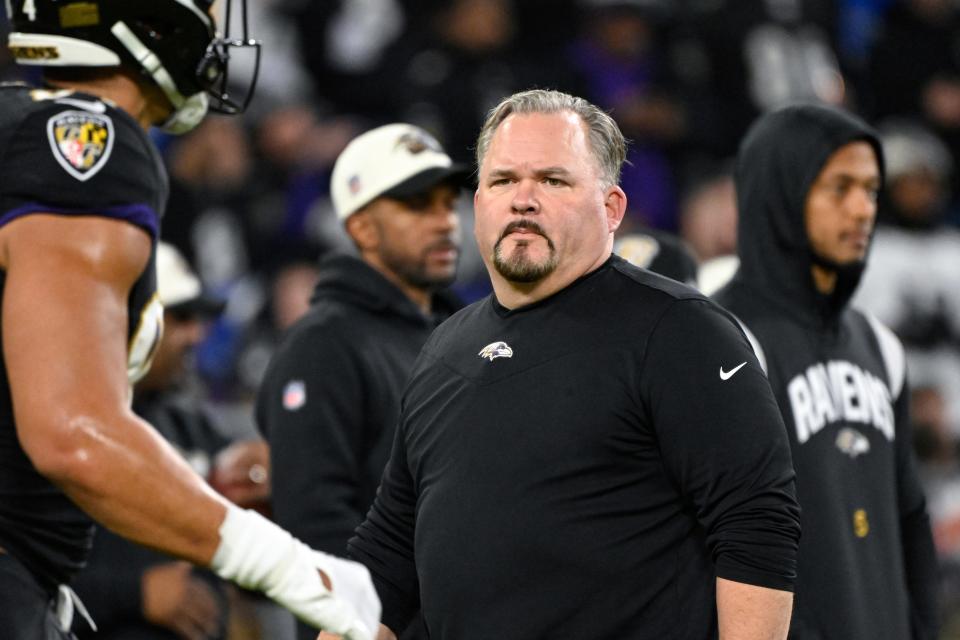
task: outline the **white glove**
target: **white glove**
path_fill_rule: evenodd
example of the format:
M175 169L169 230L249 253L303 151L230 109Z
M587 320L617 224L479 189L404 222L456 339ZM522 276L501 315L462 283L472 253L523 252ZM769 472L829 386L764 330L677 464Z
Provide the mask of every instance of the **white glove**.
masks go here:
M260 590L308 624L320 629L341 635L347 640L374 640L379 626L381 606L368 571L363 565L313 550L256 512L231 505L219 530L221 541L210 566L217 574L246 588ZM324 586L319 570L329 578L333 590Z

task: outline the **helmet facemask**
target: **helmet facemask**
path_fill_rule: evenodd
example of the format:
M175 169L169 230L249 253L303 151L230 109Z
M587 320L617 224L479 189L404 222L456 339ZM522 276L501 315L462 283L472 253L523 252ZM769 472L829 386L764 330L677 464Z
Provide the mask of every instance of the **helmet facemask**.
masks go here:
M215 112L230 115L244 113L252 98L258 77L260 61L261 43L251 38L248 23L247 0L239 0L239 17L232 14L232 2L228 0L216 0L224 3L223 35L219 35L211 41L196 71L197 77L210 99L210 109ZM252 70L249 80L243 88L230 84L229 61L233 55L251 52L253 56ZM239 37L232 37L231 31L234 27L234 22L238 22L240 32Z

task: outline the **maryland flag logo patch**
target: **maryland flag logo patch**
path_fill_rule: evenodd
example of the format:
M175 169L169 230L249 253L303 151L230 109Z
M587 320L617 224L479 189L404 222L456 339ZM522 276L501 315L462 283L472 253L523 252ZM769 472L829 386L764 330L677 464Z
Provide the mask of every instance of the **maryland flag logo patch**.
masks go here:
M111 153L114 141L114 130L112 120L106 115L82 111L64 111L50 118L47 125L48 137L53 154L58 163L71 175L78 180L86 181L93 177L106 163Z

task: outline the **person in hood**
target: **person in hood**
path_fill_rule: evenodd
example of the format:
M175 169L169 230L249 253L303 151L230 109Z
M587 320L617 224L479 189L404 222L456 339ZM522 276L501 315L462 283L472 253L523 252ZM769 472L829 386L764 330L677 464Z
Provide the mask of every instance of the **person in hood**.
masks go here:
M796 473L803 534L800 545L791 638L898 640L936 637L935 558L925 501L912 458L903 348L892 332L871 316L859 312L848 304L865 268L877 212L877 197L884 181L884 159L878 135L857 117L833 108L797 104L766 114L753 125L740 146L735 177L740 217L738 247L740 270L714 297L740 320L771 383L788 430Z
M287 332L268 367L257 398L257 423L271 446L274 517L315 548L342 551L372 502L389 453L399 412L401 392L421 348L434 328L460 305L443 290L455 279L459 254L459 219L454 205L469 175L465 167L455 164L431 135L414 125L395 123L376 128L355 138L339 155L330 179L334 209L356 247L359 257L337 254L323 259L310 311ZM301 625L299 638L314 640L316 633Z

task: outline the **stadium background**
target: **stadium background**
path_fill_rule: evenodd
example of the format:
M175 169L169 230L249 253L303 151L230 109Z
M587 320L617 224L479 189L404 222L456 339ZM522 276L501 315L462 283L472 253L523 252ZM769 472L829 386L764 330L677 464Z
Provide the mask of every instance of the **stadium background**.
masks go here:
M155 132L172 178L172 195L162 235L191 259L206 285L229 300L227 309L199 350L195 386L230 425L250 424L250 404L278 334L305 310L319 254L346 247L329 201L328 176L338 153L355 134L378 124L408 120L433 132L458 161L472 162L473 143L487 109L508 93L530 87L556 88L582 95L611 112L632 142L623 181L630 202L624 235L652 227L682 235L701 264L735 252L736 205L730 176L738 140L758 113L799 99L839 104L859 113L882 131L887 156L888 184L882 199L878 238L865 286L855 302L877 313L899 333L910 353L917 451L927 489L942 566L946 638L960 638L954 619L960 612L960 239L960 1L940 0L247 0L253 15L252 31L264 44L257 95L243 118L210 117L197 131L176 140ZM489 292L486 276L472 242L470 198L463 198L464 253L456 289L468 302ZM0 49L0 81L26 78ZM252 60L236 59L231 71L239 79L253 72Z

